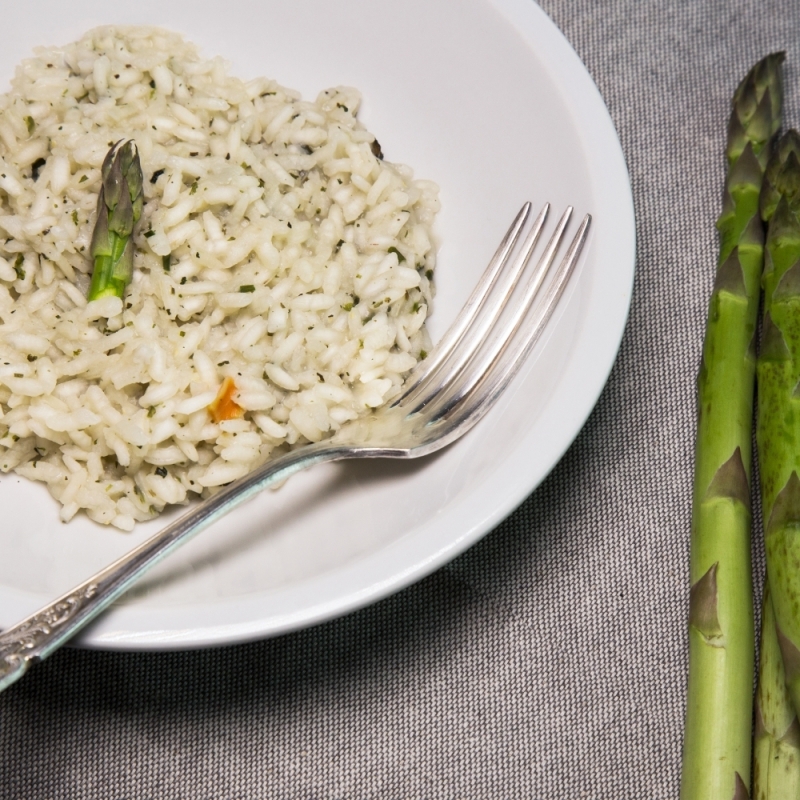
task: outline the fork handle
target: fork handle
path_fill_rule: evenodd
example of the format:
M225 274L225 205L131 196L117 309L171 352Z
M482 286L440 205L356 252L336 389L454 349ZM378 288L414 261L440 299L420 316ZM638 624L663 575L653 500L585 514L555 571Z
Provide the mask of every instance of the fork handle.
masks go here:
M353 457L353 447L333 446L329 442L309 445L287 454L266 464L222 489L212 497L198 505L108 566L54 601L0 634L0 692L21 677L32 663L44 659L61 646L123 594L138 578L193 536L243 502L270 485L286 479L295 473L316 464Z

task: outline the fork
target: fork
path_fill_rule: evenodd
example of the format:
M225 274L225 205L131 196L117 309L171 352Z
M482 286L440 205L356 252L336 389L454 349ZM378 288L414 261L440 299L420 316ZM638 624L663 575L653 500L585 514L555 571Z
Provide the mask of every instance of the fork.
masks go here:
M566 208L524 287L518 286L543 230L550 206L548 202L531 222L532 206L525 203L501 242L478 285L443 338L408 376L398 398L370 415L347 424L328 440L303 446L269 462L226 487L75 588L0 634L0 691L19 679L31 664L49 656L128 589L141 575L186 541L259 491L317 463L356 458L418 458L434 452L457 440L485 415L518 371L539 339L562 297L586 240L591 218L586 214L555 273L549 274L574 209Z

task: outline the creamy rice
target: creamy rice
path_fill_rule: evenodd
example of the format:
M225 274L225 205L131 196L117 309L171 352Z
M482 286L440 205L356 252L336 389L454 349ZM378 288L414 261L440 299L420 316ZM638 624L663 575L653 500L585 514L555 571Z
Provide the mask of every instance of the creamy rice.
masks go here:
M94 520L127 529L164 509L236 479L286 448L329 436L343 424L392 398L429 345L425 330L435 258L430 225L439 206L435 184L413 178L410 168L384 161L377 140L358 122L359 92L344 86L322 92L313 104L264 77L245 82L229 75L223 59L206 60L176 34L153 28L106 27L64 48L42 49L19 67L10 92L0 97L0 469L44 482L60 504L64 522L83 509ZM86 302L91 265L88 255L103 159L111 144L125 137L135 139L144 172L145 204L135 239L134 279L124 297ZM227 377L233 380L240 417L215 423L208 410Z

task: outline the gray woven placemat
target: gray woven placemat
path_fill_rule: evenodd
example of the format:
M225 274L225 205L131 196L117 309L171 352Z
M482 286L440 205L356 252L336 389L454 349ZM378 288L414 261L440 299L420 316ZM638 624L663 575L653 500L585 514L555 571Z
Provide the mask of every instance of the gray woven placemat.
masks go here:
M714 223L720 197L724 127L732 88L755 60L774 49L787 49L787 120L800 126L800 5L794 0L721 0L674 4L651 0L544 0L543 5L571 41L603 92L621 138L632 178L638 222L638 266L629 325L610 381L583 432L549 478L510 519L457 561L404 592L346 618L278 639L212 651L160 654L59 653L0 697L0 798L15 800L107 798L115 800L308 798L354 800L393 798L665 800L678 794L686 665L685 642L689 514L694 426L694 381L715 257Z

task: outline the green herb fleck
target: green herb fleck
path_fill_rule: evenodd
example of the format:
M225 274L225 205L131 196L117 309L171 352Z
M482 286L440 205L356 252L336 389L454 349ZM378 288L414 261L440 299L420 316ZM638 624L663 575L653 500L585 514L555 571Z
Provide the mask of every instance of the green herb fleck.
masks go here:
M152 418L156 413L156 406L150 406L148 410L147 415L148 418Z
M151 229L143 233L145 238L150 238L155 235L155 231Z
M388 253L392 253L396 254L398 259L398 263L401 263L407 260L405 258L403 255L396 247L393 246L388 249Z
M86 181L88 180L88 176L85 174L80 178L79 183L87 182Z
M430 281L433 279L433 270L429 269L425 273L426 278Z
M168 255L162 256L162 267L165 272L170 272L171 268L171 254L166 254Z
M241 285L238 290L242 293L251 293L255 291L255 286L253 285Z
M18 279L23 280L25 279L26 275L25 269L23 267L24 260L24 256L20 253L16 257L14 267L14 269L17 275Z
M71 216L73 222L77 227L79 224L79 219L77 210L73 210Z
M191 185L190 188L190 195L194 195L196 192L198 187L198 183L196 179Z
M420 351L420 360L423 360L428 357L427 356L428 354L426 350L422 349Z
M35 131L36 124L32 116L27 116L24 118L29 136Z

